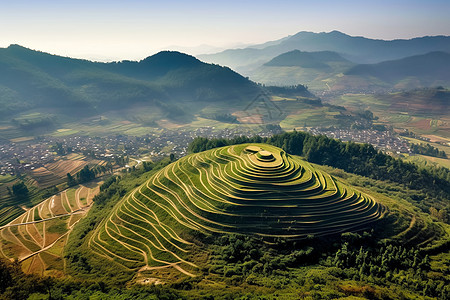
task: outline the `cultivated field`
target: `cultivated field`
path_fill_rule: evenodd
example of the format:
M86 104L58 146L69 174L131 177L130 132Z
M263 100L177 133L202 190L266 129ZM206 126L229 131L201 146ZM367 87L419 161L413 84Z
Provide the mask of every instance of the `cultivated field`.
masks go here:
M45 188L57 185L61 183L66 180L66 174L69 173L74 174L82 169L88 162L84 160L71 160L73 159L66 160L62 160L62 159L55 162L49 163L44 166L31 171L29 175L36 181L37 185L41 188Z
M342 105L352 110L360 111L368 109L373 112L375 116L379 117L378 122L387 125L391 125L395 128L407 129L423 136L434 135L440 138L450 138L450 113L448 103L448 96L443 96L442 99L436 97L433 93L434 89L426 90L422 90L402 93L380 94L346 94L337 99L331 101L333 104Z
M89 241L89 247L95 253L128 269L140 272L173 268L188 276L194 276L199 268L188 259L196 245L192 244L194 234L225 233L248 234L262 237L269 243L277 238L302 239L312 235L319 236L365 228L372 222L384 217L385 208L370 197L340 183L331 176L318 170L300 158L289 155L279 148L263 144L246 144L219 148L185 157L159 171L146 182L125 196L106 219L95 231Z
M87 212L92 203L92 199L99 192L99 184L90 187L82 185L71 188L49 198L28 210L20 216L6 225L0 227L0 256L10 259L17 259L22 263L22 267L25 272L32 273L59 275L63 274L64 268L64 261L62 257L62 251L69 233L73 227Z

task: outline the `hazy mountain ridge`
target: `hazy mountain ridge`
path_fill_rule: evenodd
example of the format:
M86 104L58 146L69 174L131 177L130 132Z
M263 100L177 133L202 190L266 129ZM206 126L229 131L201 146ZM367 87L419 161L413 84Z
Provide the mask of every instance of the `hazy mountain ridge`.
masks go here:
M316 33L303 31L296 34L271 43L269 46L263 47L259 45L241 49L229 49L215 54L201 55L197 56L202 60L230 66L238 70L242 70L244 66L253 64L259 61L265 60L267 61L280 54L297 49L303 51L334 51L339 53L345 58L357 63L375 63L387 60L391 60L434 51L450 51L450 37L446 36L429 36L410 39L386 40L379 40L347 35L338 31Z
M378 77L384 81L393 81L412 76L417 77L428 77L434 80L441 78L450 78L450 53L436 51L421 55L411 56L406 58L378 63L369 65L365 64L358 65L349 69L345 74L347 75L370 76Z
M341 91L348 90L363 92L368 91L405 90L423 87L450 86L450 53L440 51L436 51L395 60L386 61L374 64L355 64L347 60L335 52L328 51L314 52L303 52L299 50L294 50L282 54L255 69L248 71L247 75L254 81L266 84L296 84L300 83L308 85L311 89L316 91L325 90Z
M333 62L349 62L337 53L330 51L308 52L303 52L299 50L294 50L289 52L284 53L274 58L268 62L263 65L268 66L295 66L307 68L327 68L331 67L326 63Z
M75 108L88 114L95 110L111 110L131 105L135 103L144 103L166 107L168 103L183 101L225 101L239 100L243 95L255 93L259 90L255 84L228 68L204 63L191 56L177 52L164 51L137 62L127 61L111 63L102 63L59 56L32 50L17 45L13 45L0 50L0 103L4 104L0 113L11 113L33 108L63 108L71 113Z

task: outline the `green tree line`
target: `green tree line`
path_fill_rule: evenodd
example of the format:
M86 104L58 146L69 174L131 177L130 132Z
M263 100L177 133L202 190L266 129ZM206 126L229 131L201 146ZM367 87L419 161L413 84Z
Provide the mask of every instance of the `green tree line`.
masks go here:
M411 144L410 148L411 148L412 153L419 154L436 157L441 158L447 158L447 154L443 151L438 149L439 148L434 147L427 143L426 145L418 144Z

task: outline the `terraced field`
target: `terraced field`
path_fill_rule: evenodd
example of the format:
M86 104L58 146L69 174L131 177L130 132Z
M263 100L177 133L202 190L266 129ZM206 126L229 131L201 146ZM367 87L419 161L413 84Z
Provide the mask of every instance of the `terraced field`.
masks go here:
M289 155L279 148L263 144L247 144L219 148L187 156L161 170L122 199L103 223L96 230L89 240L89 247L94 253L113 261L128 269L141 271L174 268L187 275L194 276L198 267L188 259L194 246L192 242L195 232L248 234L262 237L268 242L276 238L301 239L311 235L318 236L366 228L368 224L383 217L386 209L370 197L340 183L328 174L319 171L303 160Z
M43 167L38 168L30 172L30 176L34 179L39 187L44 188L50 187L62 183L66 178L66 174L69 173L74 174L82 169L89 162L82 160L62 160L62 159L55 162L47 164ZM98 161L92 162L97 163Z
M0 256L12 259L17 259L22 263L23 271L44 274L45 271L49 270L55 274L59 271L63 273L64 263L62 256L62 251L67 237L73 227L82 217L86 213L92 202L93 197L98 193L99 189L98 184L89 187L81 185L64 191L47 199L29 210L11 222L4 226L0 227Z

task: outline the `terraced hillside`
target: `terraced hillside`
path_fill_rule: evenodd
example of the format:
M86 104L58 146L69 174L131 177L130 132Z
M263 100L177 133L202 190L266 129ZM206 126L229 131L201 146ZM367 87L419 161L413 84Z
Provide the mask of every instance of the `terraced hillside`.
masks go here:
M303 160L289 155L279 148L263 144L245 144L219 148L187 156L164 168L123 198L90 238L89 247L94 253L116 262L130 270L156 270L172 267L187 275L193 276L198 268L190 259L194 246L193 237L198 232L207 233L233 233L260 236L269 242L276 238L301 239L311 235L318 236L366 228L368 224L383 217L386 209L368 196L338 182L328 174L319 171Z
M20 216L9 223L0 227L0 257L11 259L16 259L21 262L23 270L28 273L32 273L60 275L64 270L64 262L62 256L62 251L68 235L72 229L87 212L92 204L93 198L99 191L99 182L88 185L81 185L66 190L49 198L28 210Z

